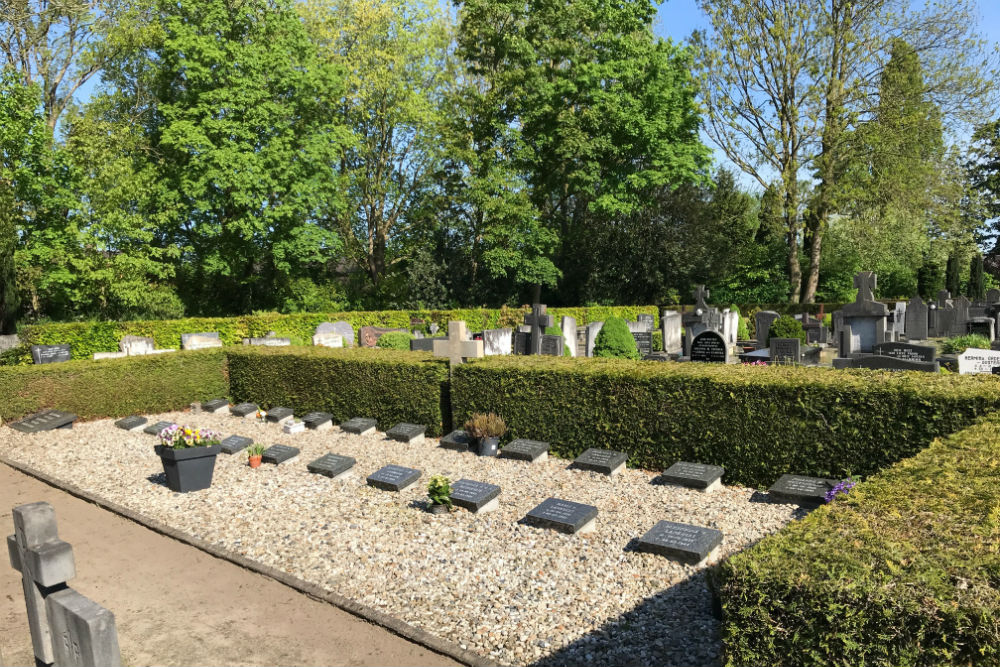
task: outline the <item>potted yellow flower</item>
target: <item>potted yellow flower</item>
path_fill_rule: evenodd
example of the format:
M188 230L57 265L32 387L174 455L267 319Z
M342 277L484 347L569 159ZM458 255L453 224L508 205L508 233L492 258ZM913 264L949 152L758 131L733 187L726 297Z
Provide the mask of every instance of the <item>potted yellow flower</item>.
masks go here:
M169 488L176 492L187 492L210 488L216 457L221 449L220 443L221 435L208 429L199 429L174 424L162 430L159 435L160 443L154 449L161 460Z

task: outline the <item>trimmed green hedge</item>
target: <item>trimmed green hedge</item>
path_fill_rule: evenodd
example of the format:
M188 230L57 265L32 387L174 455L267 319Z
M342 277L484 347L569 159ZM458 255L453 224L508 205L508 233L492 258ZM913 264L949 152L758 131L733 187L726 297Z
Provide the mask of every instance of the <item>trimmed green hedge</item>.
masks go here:
M991 417L935 443L912 458L903 461L855 487L848 496L823 507L721 564L711 577L724 613L723 636L727 665L866 665L892 667L1000 664L1000 418Z
M55 408L71 412L84 419L90 419L162 412L186 408L193 402L228 396L229 392L225 369L225 357L220 349L97 361L79 361L23 367L0 367L0 418L9 421L45 409Z
M236 402L251 401L267 408L282 406L292 408L299 416L315 410L333 413L335 423L359 416L376 418L382 431L399 422L409 422L427 425L427 436L439 436L451 425L448 409L448 360L433 357L428 353L379 349L261 348L231 348L227 350L231 395Z
M651 469L664 468L679 460L721 465L726 468L725 482L766 488L784 472L837 478L852 474L869 475L927 446L933 438L955 432L1000 405L1000 382L991 376L964 376L790 367L746 367L733 365L659 362L636 363L628 360L494 357L462 365L454 370L451 390L454 423L462 423L473 412L495 412L505 418L512 436L548 441L554 454L571 459L592 446L628 452L630 465Z

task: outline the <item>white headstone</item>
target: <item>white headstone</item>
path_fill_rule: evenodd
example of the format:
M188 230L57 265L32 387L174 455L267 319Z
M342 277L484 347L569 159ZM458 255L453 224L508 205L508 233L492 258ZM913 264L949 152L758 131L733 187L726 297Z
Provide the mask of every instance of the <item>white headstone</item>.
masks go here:
M569 316L563 316L560 321L561 328L566 346L570 349L571 356L575 357L577 352L576 347L576 335L577 327L576 318Z
M352 326L347 322L342 320L333 323L325 322L318 325L314 333L315 335L324 334L339 334L342 338L342 346L351 347L355 346L355 332Z
M969 348L957 357L958 361L959 374L991 374L993 368L1000 366L1000 351L974 348Z
M503 328L499 329L490 329L483 331L483 337L484 355L489 356L509 355L512 354L513 332L512 328Z
M334 348L338 348L343 347L344 339L341 334L333 333L316 333L312 339L314 346L318 346Z
M661 328L663 340L663 347L665 352L670 353L679 352L682 348L682 316L679 312L671 310L664 310L661 315Z

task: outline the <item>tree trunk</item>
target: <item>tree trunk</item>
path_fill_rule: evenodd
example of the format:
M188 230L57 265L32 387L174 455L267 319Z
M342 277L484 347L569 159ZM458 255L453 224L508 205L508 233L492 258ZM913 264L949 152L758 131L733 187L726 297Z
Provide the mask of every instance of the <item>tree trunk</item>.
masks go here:
M801 268L799 263L798 242L799 231L797 177L797 166L793 161L785 170L782 176L784 189L783 206L783 213L787 235L788 253L789 298L792 303L798 302L801 289Z

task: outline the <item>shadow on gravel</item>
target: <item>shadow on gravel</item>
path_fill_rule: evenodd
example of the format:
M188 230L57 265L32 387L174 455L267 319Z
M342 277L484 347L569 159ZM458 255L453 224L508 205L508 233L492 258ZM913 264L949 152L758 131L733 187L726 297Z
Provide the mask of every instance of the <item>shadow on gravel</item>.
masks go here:
M161 472L147 476L147 480L152 483L160 486L167 487L167 479L166 474Z
M584 665L599 667L627 667L653 665L660 667L716 667L721 664L721 647L719 622L713 614L713 604L704 569L691 577L645 600L630 611L606 623L599 629L578 639L566 647L534 663L531 667L562 667ZM625 549L636 548L632 542ZM546 639L538 639L542 647Z

